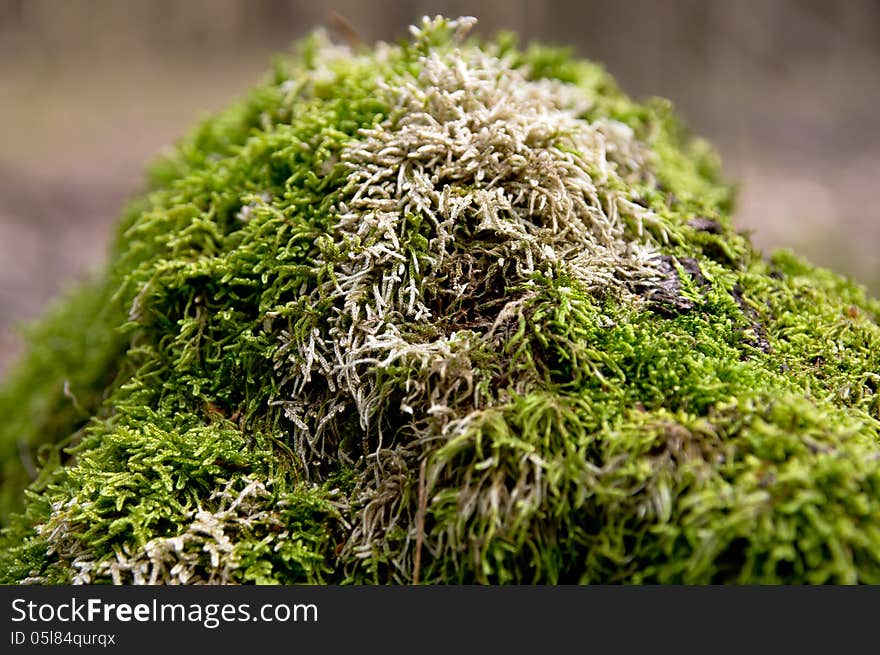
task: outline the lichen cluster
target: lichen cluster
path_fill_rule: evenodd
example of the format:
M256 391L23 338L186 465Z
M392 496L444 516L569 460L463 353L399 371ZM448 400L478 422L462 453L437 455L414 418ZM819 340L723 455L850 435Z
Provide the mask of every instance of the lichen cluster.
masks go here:
M125 210L107 273L60 302L32 332L30 350L0 394L3 522L0 579L6 582L90 583L504 582L880 582L880 305L854 284L782 251L765 260L730 222L732 191L722 183L712 148L685 133L665 101L633 102L599 66L543 46L520 50L509 35L487 41L467 38L473 19L424 20L407 42L366 49L332 45L320 32L305 41L238 105L206 121L151 169L151 190Z

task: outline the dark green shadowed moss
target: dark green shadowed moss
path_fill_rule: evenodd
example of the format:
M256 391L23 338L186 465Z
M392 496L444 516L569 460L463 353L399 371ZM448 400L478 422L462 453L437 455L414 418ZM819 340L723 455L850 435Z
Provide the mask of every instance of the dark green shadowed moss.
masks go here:
M717 157L706 143L690 137L665 101L632 102L599 66L537 45L521 51L509 34L491 42L464 38L473 21L434 19L414 28L412 41L353 52L317 34L277 61L263 83L235 106L205 122L151 168L150 191L125 210L106 275L64 299L30 332L30 350L0 388L2 477L0 580L10 583L509 583L880 583L880 305L852 283L783 252L765 260L731 224L732 192L720 179Z

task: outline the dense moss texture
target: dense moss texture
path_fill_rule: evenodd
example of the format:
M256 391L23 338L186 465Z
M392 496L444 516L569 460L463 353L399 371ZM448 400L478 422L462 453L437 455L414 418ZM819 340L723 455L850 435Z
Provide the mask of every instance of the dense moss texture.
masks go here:
M517 49L513 39L466 40L471 19L423 21L408 42L353 51L315 35L276 63L265 82L232 108L204 122L151 170L151 191L127 208L106 275L62 300L31 333L30 352L1 387L2 535L0 574L4 582L648 582L671 583L880 582L880 305L855 285L784 252L763 259L731 224L731 192L720 180L712 149L685 134L665 101L632 102L600 67L548 48Z

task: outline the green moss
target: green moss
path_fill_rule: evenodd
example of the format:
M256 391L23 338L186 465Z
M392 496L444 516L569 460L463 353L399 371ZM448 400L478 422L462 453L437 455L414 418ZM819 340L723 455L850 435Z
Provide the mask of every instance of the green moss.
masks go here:
M57 303L40 323L31 327L26 336L29 344L26 355L5 381L0 396L0 411L5 417L0 445L3 484L0 488L0 519L7 523L11 512L22 510L23 489L47 462L57 464L61 460L53 445L70 441L87 425L91 417L103 413L102 402L124 366L125 341L115 328L122 320L106 306L107 285L91 283Z
M633 102L599 66L537 45L520 51L512 38L461 41L469 22L440 20L423 24L410 43L354 52L331 45L319 33L276 62L264 82L228 111L208 119L151 168L151 191L124 212L106 275L62 300L31 332L29 352L0 388L3 532L0 577L4 582L428 582L874 583L880 581L880 305L855 284L783 252L764 260L731 223L732 190L720 179L718 159L706 143L690 137L665 101Z

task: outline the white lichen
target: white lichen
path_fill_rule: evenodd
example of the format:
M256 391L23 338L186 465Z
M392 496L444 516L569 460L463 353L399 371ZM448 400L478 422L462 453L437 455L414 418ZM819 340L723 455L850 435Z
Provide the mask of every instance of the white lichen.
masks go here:
M423 51L418 75L403 75L379 82L379 89L392 109L386 120L364 131L342 151L341 158L348 170L347 198L335 207L338 222L321 264L333 272L311 295L315 303L331 299L334 305L328 325L298 338L285 332L279 367L287 372L288 396L280 401L293 425L295 446L306 470L342 450L326 448L329 433L339 442L337 417L353 412L364 435L363 451L375 471L374 484L362 490L363 511L347 547L366 556L374 535L397 524L406 473L421 444L436 438L452 439L471 414L505 400L473 358L479 351L503 349L502 324L518 322L535 277L570 277L586 290L628 295L662 278L657 247L645 226L658 227L658 218L627 195L634 181L653 184L648 146L638 141L629 126L607 119L590 122L583 118L591 101L578 87L558 81L532 78L506 60L475 47L430 48L430 33L444 22L427 20L412 32ZM383 417L394 410L410 416L414 432L391 444L383 433ZM410 371L401 390L382 385L382 375L391 367ZM445 28L461 36L474 24L470 18L446 23ZM398 395L396 408L388 406L392 392ZM480 308L477 317L460 308Z
M527 288L533 276L570 276L587 289L625 293L660 277L657 250L642 225L656 222L656 216L627 197L627 180L650 178L646 146L637 141L630 127L607 119L591 123L581 118L590 101L577 87L554 80L532 80L509 62L473 47L428 50L417 77L408 75L378 83L393 110L385 121L362 133L342 151L351 197L337 205L338 224L330 251L345 253L345 260L324 262L334 273L312 296L333 299L336 309L325 334L314 328L305 339L284 338L292 394L282 402L298 433L297 448L306 465L313 454L324 457L322 435L334 417L353 406L363 430L370 430L387 397L377 382L377 372L394 364L414 368L401 409L411 412L417 406L445 420L479 407L480 397L472 393L479 373L466 361L476 339L495 349L498 321L515 317L525 290L497 302L479 325L457 324L438 314L463 296L473 305L489 300L493 290ZM315 402L313 376L318 376L334 396L331 402ZM414 325L447 327L429 340L412 338ZM474 23L468 18L446 24L455 33L465 33ZM423 40L438 23L427 21L412 33ZM414 245L413 233L424 236L423 246Z
M115 584L232 584L235 580L234 574L240 566L236 546L242 534L252 534L256 525L263 529L269 526L277 527L267 541L283 540L291 536L273 504L273 497L265 482L245 476L230 482L212 494L209 501L217 507L212 510L197 508L187 516L182 530L171 536L154 538L141 546L116 548L115 559L95 561L92 552L73 536L77 531L68 519L77 499L55 506L49 520L37 528L37 532L48 541L50 552L69 562L73 571L72 584L89 584L99 582L111 582ZM40 583L38 578L29 582Z

